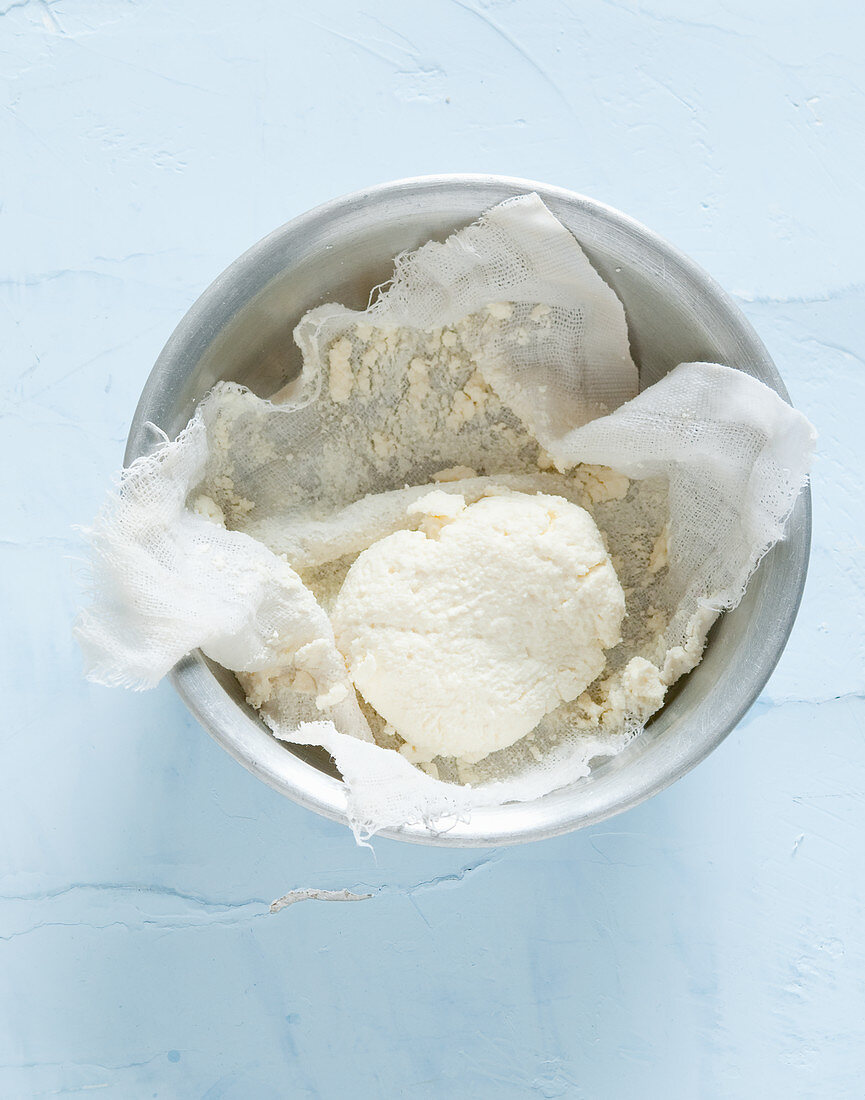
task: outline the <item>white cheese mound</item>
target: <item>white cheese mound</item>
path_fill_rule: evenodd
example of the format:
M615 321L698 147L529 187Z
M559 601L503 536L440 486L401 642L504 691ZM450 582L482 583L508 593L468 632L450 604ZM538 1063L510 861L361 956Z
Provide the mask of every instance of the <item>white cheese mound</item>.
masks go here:
M502 490L466 507L463 497L435 491L410 506L429 517L420 530L400 530L372 544L358 556L347 573L331 615L337 644L346 660L352 681L365 699L406 742L404 753L417 762L443 755L474 762L525 737L554 708L577 697L605 670L605 650L619 644L625 597L596 524L588 512L560 497Z

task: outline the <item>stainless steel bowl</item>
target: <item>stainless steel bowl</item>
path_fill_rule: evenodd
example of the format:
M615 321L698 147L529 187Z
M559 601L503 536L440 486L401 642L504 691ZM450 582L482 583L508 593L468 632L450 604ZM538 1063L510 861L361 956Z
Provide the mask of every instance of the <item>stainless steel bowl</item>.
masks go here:
M451 175L401 180L340 198L296 218L255 245L214 281L178 325L153 368L137 408L127 446L126 463L151 449L154 438L145 425L152 421L173 437L187 423L199 399L220 379L236 380L267 397L298 371L300 365L291 330L306 310L329 300L364 309L371 288L390 277L395 255L432 239L442 239L506 197L535 191L577 238L598 270L624 302L634 356L644 388L682 361L717 361L756 376L787 399L786 389L764 346L730 298L697 266L649 230L610 207L568 191L525 180L481 175ZM513 844L564 833L604 819L629 808L664 789L706 757L738 723L763 688L787 642L804 586L810 542L810 496L802 493L791 518L786 538L764 559L739 607L715 625L703 662L677 686L665 707L621 754L598 765L589 777L532 802L475 811L470 822L440 834L416 824L382 834L405 841L465 847ZM180 662L171 675L178 692L208 733L252 773L293 800L334 820L345 822L345 789L329 758L320 750L290 747L276 740L245 701L234 676L196 652Z

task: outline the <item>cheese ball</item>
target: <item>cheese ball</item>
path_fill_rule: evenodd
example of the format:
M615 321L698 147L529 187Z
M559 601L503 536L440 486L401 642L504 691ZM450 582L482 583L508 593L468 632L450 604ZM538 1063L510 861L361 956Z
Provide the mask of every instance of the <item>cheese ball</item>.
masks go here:
M441 756L475 761L511 745L534 729L548 712L580 695L604 670L607 650L619 643L626 599L594 520L587 511L559 497L502 490L467 506L460 495L434 491L411 507L421 515L421 530L400 530L372 544L357 557L348 572L331 613L335 636L354 684L363 697L406 742L405 754L419 762Z

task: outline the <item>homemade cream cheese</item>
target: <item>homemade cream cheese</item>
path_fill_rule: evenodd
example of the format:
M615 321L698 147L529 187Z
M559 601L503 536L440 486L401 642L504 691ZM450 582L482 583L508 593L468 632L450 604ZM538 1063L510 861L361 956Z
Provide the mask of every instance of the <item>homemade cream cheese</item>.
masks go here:
M607 650L619 643L625 597L597 526L586 510L559 497L502 490L467 506L462 496L434 490L410 507L422 516L420 530L397 530L361 552L348 571L331 615L337 645L344 655L351 679L363 697L406 743L402 751L417 762L443 755L476 761L523 738L551 710L578 697L604 670Z

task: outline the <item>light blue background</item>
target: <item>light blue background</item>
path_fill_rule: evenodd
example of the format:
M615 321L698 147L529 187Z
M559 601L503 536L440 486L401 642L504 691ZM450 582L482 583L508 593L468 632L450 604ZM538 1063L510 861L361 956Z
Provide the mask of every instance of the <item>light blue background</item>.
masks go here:
M865 336L863 15L861 3L718 0L460 0L288 3L271 0L0 0L0 285L3 667L5 718L0 734L0 1097L94 1094L106 1098L435 1097L728 1098L861 1097L865 1009L865 864L863 418ZM814 476L815 542L807 593L790 646L762 698L728 741L692 774L643 807L585 832L518 849L458 853L376 841L374 857L344 830L282 799L245 773L194 724L168 685L139 696L86 685L69 629L77 598L69 564L81 551L70 525L90 520L120 459L135 401L163 341L206 284L249 244L294 215L337 194L394 177L445 171L497 171L571 187L621 208L678 244L738 297L821 436ZM305 902L270 917L267 902L294 887L371 890L373 899L352 904Z

